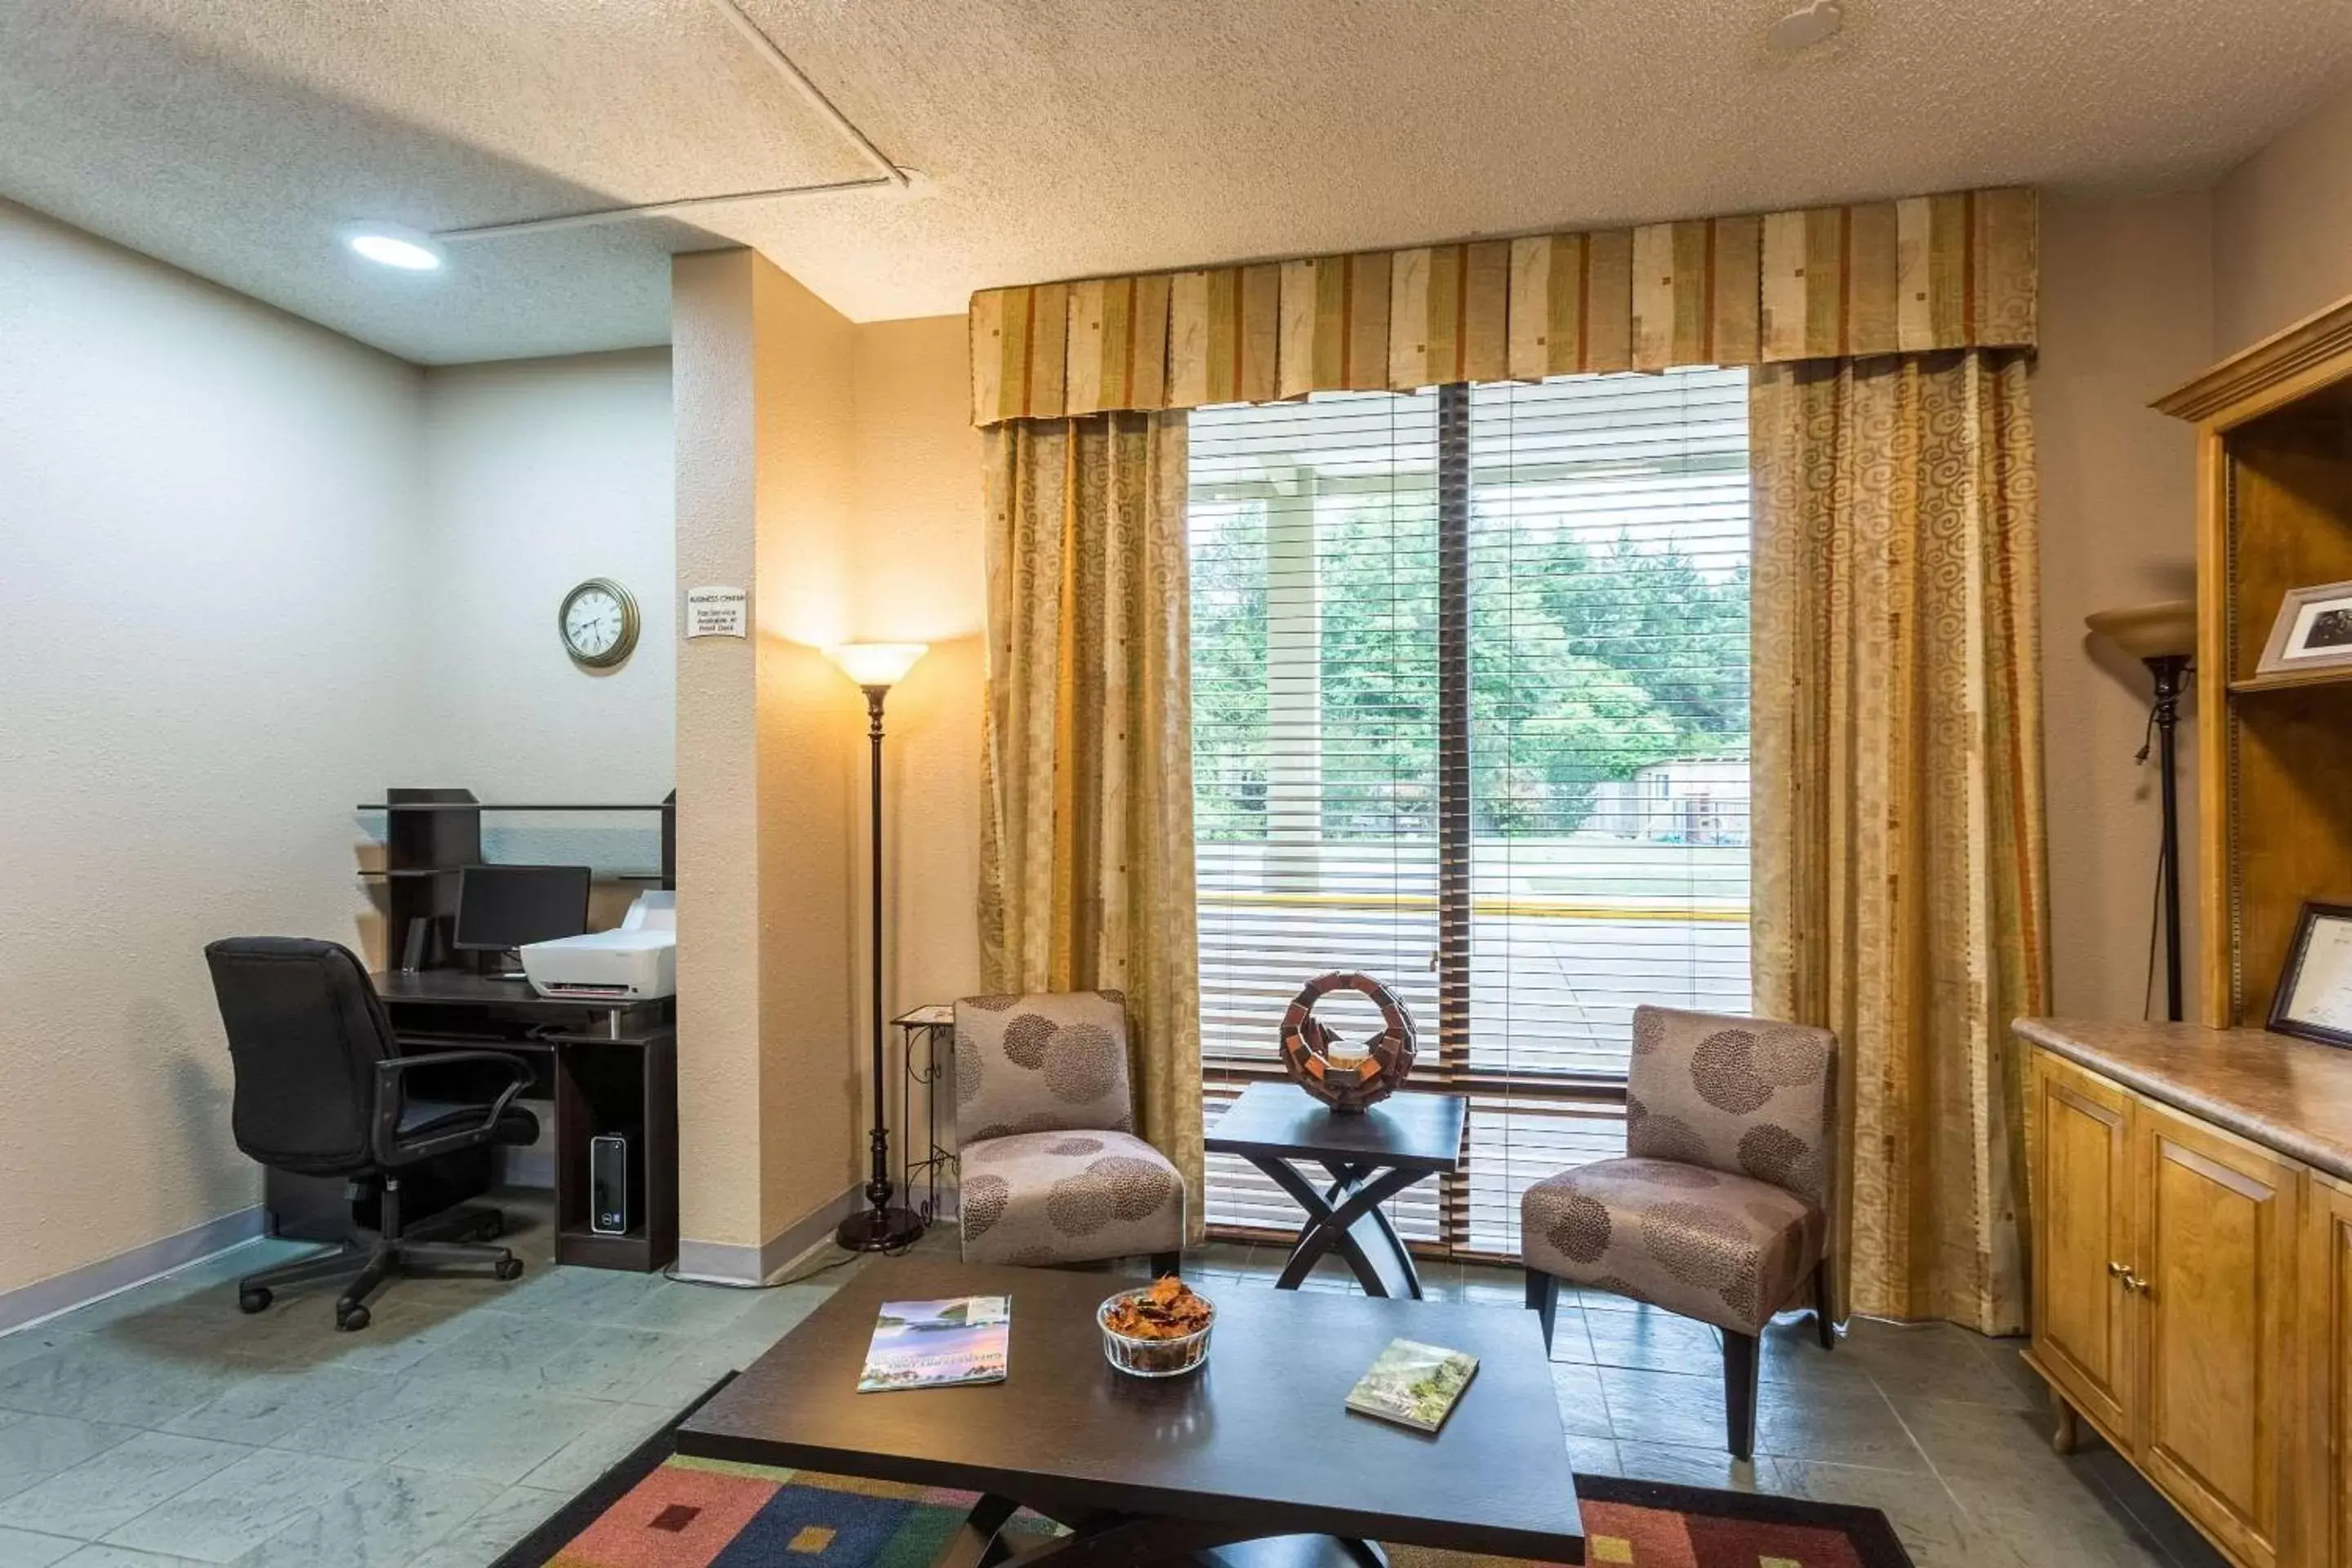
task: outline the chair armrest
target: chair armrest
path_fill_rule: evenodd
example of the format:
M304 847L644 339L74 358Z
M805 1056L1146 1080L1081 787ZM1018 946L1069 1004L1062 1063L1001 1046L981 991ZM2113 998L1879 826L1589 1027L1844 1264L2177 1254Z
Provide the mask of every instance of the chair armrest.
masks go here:
M371 1141L378 1164L390 1167L486 1141L515 1097L532 1080L532 1069L527 1060L510 1052L475 1048L384 1058L375 1063L373 1116ZM460 1127L403 1148L396 1132L406 1098L404 1076L412 1069L467 1062L505 1064L511 1080L487 1109L478 1123Z

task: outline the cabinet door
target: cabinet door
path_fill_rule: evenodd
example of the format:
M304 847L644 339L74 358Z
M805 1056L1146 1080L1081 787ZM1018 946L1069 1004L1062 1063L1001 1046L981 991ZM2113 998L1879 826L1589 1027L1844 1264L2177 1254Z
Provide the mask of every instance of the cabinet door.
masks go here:
M2035 1051L2032 1083L2035 1240L2032 1328L2035 1359L2069 1401L2120 1441L2129 1441L2137 1392L2129 1296L2119 1275L2131 1259L2128 1142L2133 1098L2119 1087L2045 1051Z
M2151 1480L2243 1563L2275 1563L2284 1500L2280 1484L2283 1456L2293 1449L2292 1341L2299 1168L2273 1154L2158 1104L2143 1100L2134 1113L2139 1243L2132 1288L2141 1317L2147 1381L2135 1456Z
M2305 1391L2309 1406L2304 1426L2305 1455L2292 1465L2306 1503L2301 1516L2313 1545L2299 1560L2330 1568L2352 1568L2352 1187L2316 1174L2309 1178L2302 1283L2305 1308L2301 1336L2307 1363L2296 1384Z

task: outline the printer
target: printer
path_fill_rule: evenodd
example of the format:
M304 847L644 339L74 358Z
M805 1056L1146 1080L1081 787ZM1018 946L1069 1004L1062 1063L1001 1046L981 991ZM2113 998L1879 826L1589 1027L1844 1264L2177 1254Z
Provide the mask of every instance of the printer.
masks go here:
M676 992L676 894L672 891L648 891L636 898L618 930L525 944L519 949L525 974L541 997L625 1002L669 997Z

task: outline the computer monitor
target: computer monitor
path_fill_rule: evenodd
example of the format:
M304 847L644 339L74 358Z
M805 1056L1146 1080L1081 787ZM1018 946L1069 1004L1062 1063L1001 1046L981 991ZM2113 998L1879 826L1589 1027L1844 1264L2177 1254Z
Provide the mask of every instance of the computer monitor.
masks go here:
M584 934L592 874L586 866L473 865L461 868L454 944L460 950L500 952L543 941Z

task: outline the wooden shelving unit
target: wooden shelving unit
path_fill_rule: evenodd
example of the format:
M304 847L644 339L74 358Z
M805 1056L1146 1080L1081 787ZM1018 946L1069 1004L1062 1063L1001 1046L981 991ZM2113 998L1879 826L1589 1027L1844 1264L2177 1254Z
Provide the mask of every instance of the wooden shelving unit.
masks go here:
M2352 667L2332 668L2277 672L2230 681L2228 690L2234 697L2252 696L2271 692L2352 684Z
M2352 668L2262 674L2256 669L2283 597L2291 588L2352 579L2352 300L2348 300L2214 367L2154 405L2198 426L2200 524L2199 536L2200 865L2204 1021L2214 1026L2262 1027L2305 900L2352 898Z

